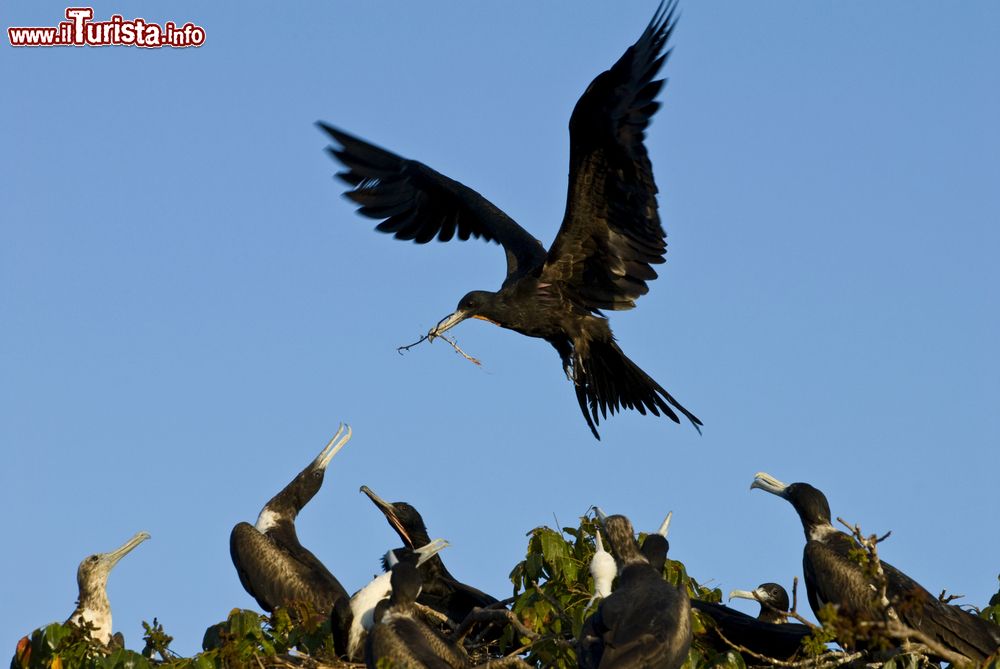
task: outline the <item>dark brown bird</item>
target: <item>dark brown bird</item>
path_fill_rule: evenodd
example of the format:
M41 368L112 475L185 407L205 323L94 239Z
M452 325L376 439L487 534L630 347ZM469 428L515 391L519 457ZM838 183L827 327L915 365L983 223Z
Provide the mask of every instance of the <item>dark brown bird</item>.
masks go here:
M769 582L759 585L754 591L734 590L729 593L729 600L736 598L752 600L760 603L760 609L756 619L765 622L777 624L787 623L788 617L788 612L790 608L790 602L788 594L784 587L776 583Z
M507 274L499 292L472 290L461 299L456 310L427 333L431 340L468 318L477 318L550 343L560 355L566 375L573 382L580 408L596 439L599 420L624 408L666 416L679 424L679 411L700 431L701 422L621 351L601 310L629 310L657 276L652 266L664 262L666 243L657 208L656 187L644 141L647 125L660 104L654 100L665 81L654 79L671 51L664 50L676 23L673 3L661 6L642 35L609 70L597 76L578 101L570 119L570 165L567 203L563 222L549 250L502 211L473 190L416 161L406 159L323 123L318 124L339 146L328 151L347 168L337 175L353 188L345 194L364 216L382 220L375 229L418 243L475 237L501 244L506 252Z
M692 600L692 607L711 620L710 635L715 636L714 630L718 630L726 639L716 638L715 647L721 651L731 650L726 641L737 644L757 654L784 661L792 659L800 652L802 643L811 633L811 628L802 624L786 622L789 603L788 594L783 587L774 583L766 583L751 591L736 590L730 593L730 598L745 598L760 602L761 610L756 618L721 604ZM751 655L745 658L747 664L759 664Z
M230 540L231 557L242 585L264 610L270 612L277 607L287 607L297 602L309 604L317 614L328 615L333 609L335 645L340 653L345 648L347 630L351 622L348 592L315 555L301 544L296 534L295 523L296 516L321 488L327 468L332 459L351 438L351 428L342 426L327 445L291 482L265 504L254 526L241 521L232 530Z
M474 608L489 606L496 603L497 599L473 587L460 582L450 573L439 555L433 555L419 567L422 585L418 602L445 615L456 624L460 624ZM415 549L431 541L422 517L414 507L405 502L390 503L384 500L366 485L360 488L384 515L407 549Z
M632 525L625 516L614 515L602 519L604 531L618 567L618 580L614 591L600 602L597 611L585 621L579 638L578 661L579 669L678 669L687 657L692 638L689 598L685 587L676 588L665 580L662 573L668 547L665 537L658 534L650 535L654 540L649 549L641 551L636 542Z
M881 563L887 582L886 595L888 602L880 602L873 580L853 556L861 549L851 536L838 530L832 525L830 508L824 493L807 483L785 484L768 474L760 472L755 477L750 489L758 488L787 500L799 515L806 538L803 560L803 570L810 606L816 615L825 604L833 604L840 615L854 621L885 621L885 606L890 605L901 623L923 633L946 649L979 663L1000 649L1000 626L941 601L911 578L885 561Z
M472 665L463 649L444 639L424 621L415 606L421 587L420 571L411 562L400 562L391 568L391 596L376 606L374 614L374 626L368 634L365 644L365 663L369 669L378 669L384 666L389 666L395 669L464 669Z

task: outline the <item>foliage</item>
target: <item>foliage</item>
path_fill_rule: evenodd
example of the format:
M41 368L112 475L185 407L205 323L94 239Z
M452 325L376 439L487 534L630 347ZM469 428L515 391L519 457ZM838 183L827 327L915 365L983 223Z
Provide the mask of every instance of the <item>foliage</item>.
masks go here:
M11 663L11 669L195 669L290 668L359 667L338 660L334 655L328 615L296 606L277 610L269 617L252 611L233 609L226 619L206 629L202 652L188 659L170 652L171 638L154 617L152 625L143 621L145 645L140 653L96 641L90 624L56 623L40 628L20 640ZM577 527L552 528L540 526L529 532L525 558L510 573L514 594L511 610L520 626L507 625L499 647L504 654L523 656L531 666L555 669L571 669L577 666L575 643L587 618L600 603L591 601L593 584L589 569L599 525L595 519L582 517ZM712 627L712 621L694 610L691 621L695 639L682 669L743 669L747 666L776 666L738 652L720 641ZM829 650L834 639L860 639L864 631L853 621L843 619L833 607L826 607L818 616L821 622L803 646L802 659L811 666L832 667L849 660L844 653ZM683 584L691 597L714 603L722 602L722 590L700 585L679 561L666 560L663 577L676 586ZM915 654L896 654L882 661L881 669L913 669L928 665L925 657ZM979 614L1000 624L1000 591ZM877 555L859 550L855 560L866 566L877 566ZM988 669L1000 669L1000 659L993 657L984 665Z
M107 647L92 637L90 625L80 626L73 623L54 623L34 631L30 636L20 639L10 669L178 669L241 669L245 667L349 666L333 657L329 621L320 623L317 616L302 616L301 611L277 610L269 617L252 611L233 609L226 620L209 627L204 635L202 652L190 658L179 657L168 649L172 639L154 617L152 625L143 621L145 646L141 654L122 648ZM303 651L293 655L288 654L297 647Z

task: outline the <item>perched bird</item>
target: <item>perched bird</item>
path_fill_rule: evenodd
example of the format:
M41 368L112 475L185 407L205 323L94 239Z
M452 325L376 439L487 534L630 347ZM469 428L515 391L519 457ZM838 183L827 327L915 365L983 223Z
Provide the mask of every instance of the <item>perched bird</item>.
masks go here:
M685 587L676 588L662 579L662 560L659 570L645 558L636 543L630 521L622 515L612 515L603 519L603 526L618 567L618 583L611 595L601 601L596 612L585 621L578 645L578 664L583 669L675 669L682 665L687 656L692 637L690 622L690 604Z
M941 601L908 576L888 563L880 560L887 583L885 602L881 601L874 581L854 556L860 548L851 536L834 528L827 499L821 491L806 483L785 484L768 474L760 472L755 477L751 486L781 497L790 502L800 518L806 538L803 561L803 570L810 606L816 615L825 604L834 604L840 616L852 621L885 621L886 605L890 606L901 623L924 634L947 650L979 662L1000 649L1000 626Z
M788 612L789 602L787 592L779 584L765 583L753 591L733 590L728 598L746 598L761 602L761 610L756 618L721 604L692 600L691 606L713 622L709 629L718 631L724 639L719 638L715 646L720 650L729 650L730 646L724 640L737 644L756 654L787 662L799 652L803 640L810 635L812 629L805 625L796 623L786 623L787 617L780 612ZM745 658L750 665L755 658ZM771 606L781 611L775 611Z
M144 531L136 534L120 547L111 552L93 554L84 559L79 565L77 575L79 593L76 607L66 622L78 625L91 624L93 637L106 645L112 641L112 616L110 604L107 594L107 578L118 561L144 541L150 538L150 534Z
M445 566L440 556L435 554L422 563L419 569L422 582L422 588L418 601L448 617L452 621L460 624L474 608L488 606L497 603L497 599L454 578ZM414 507L405 502L388 503L367 486L362 486L361 490L385 516L391 527L395 530L405 547L411 549L428 544L430 539L422 517Z
M391 570L396 564L406 562L418 568L441 550L448 546L448 541L441 539L436 539L415 549L397 549L389 551L383 558L383 565L388 565L389 571L378 576L354 594L350 600L350 611L351 617L347 636L346 655L350 660L359 661L364 657L366 636L375 623L375 611L379 602L390 596L392 591Z
M585 608L589 608L596 600L608 597L611 593L612 584L617 572L617 567L613 556L605 550L600 532L595 532L595 552L588 567L593 580L593 594Z
M649 563L658 573L662 574L666 561L669 550L669 542L667 538L672 517L672 512L669 512L656 532L646 536L641 546L640 551Z
M398 562L391 570L391 593L388 600L383 600L377 605L373 616L374 624L367 637L365 645L365 663L369 669L376 669L387 664L395 669L464 669L472 664L463 649L445 640L424 622L414 605L420 592L422 580L418 568L410 562Z
M784 587L776 583L769 582L759 585L754 591L734 590L730 592L729 599L739 598L755 601L761 604L757 619L764 622L779 624L787 622L787 614L790 609L790 600L787 592Z
M243 587L265 611L271 612L277 607L286 607L298 602L311 606L316 613L326 615L335 610L333 630L336 650L343 652L349 620L348 594L342 585L314 555L300 543L294 525L297 515L321 488L328 464L351 438L351 428L342 425L324 449L286 486L263 506L255 525L240 521L232 530L230 540L231 557Z
M665 416L678 423L678 411L697 428L703 424L621 351L601 310L631 310L657 275L652 266L664 262L666 243L657 208L656 187L644 141L645 131L659 104L655 99L664 82L654 79L670 52L664 50L675 24L673 2L665 9L661 6L644 32L611 68L596 77L578 101L570 119L570 165L567 203L563 222L548 252L534 237L477 192L419 162L406 159L324 123L318 124L337 144L328 151L347 168L337 175L353 188L344 195L359 205L359 214L382 221L375 229L415 243L476 237L501 244L506 252L507 274L500 291L471 291L461 299L456 310L428 332L431 340L468 318L477 318L550 343L560 355L566 375L573 382L580 408L596 439L598 419L626 408Z

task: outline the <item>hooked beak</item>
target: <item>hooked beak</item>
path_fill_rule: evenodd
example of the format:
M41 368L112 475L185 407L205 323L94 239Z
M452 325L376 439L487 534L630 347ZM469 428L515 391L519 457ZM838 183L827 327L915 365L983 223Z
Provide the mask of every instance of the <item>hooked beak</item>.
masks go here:
M735 598L741 598L759 602L762 600L758 595L758 590L753 591L735 590L731 591L728 597L730 601Z
M415 549L415 551L419 556L417 563L418 567L442 550L450 545L448 541L444 539L434 539L429 543L422 547Z
M668 532L669 528L672 518L672 511L668 513L668 514L658 530L657 533L666 539Z
M390 503L385 501L376 494L368 486L364 485L360 487L360 492L366 494L369 498L386 517L389 522L401 537L408 548L413 548L413 542L404 528L395 511L395 507Z
M149 539L151 536L148 532L142 531L136 534L120 547L112 552L106 553L102 556L104 561L109 563L109 569L114 566L117 562L143 542Z
M350 426L342 423L338 426L338 429L334 436L316 458L313 463L314 467L325 470L334 456L343 448L351 438L352 432Z
M784 497L788 486L779 480L764 472L758 472L755 476L750 489L758 488L780 497Z
M452 314L442 319L428 333L428 339L432 341L435 337L439 336L445 332L471 316L472 314L461 310L457 310Z
M603 526L608 517L599 507L595 506L591 508L593 508L598 519Z

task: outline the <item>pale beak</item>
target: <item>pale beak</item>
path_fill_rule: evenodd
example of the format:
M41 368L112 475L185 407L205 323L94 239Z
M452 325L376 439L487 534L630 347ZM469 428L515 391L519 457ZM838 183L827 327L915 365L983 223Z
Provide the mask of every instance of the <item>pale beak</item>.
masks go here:
M669 528L672 518L672 511L668 513L668 514L658 530L657 533L666 538L668 533Z
M418 567L442 550L450 545L448 541L443 539L434 539L429 543L422 547L415 549L415 551L419 556L417 563Z
M757 596L755 591L734 590L728 595L729 601L735 598L739 598L746 599L756 601L760 601Z
M147 532L143 531L135 535L119 548L102 556L104 560L109 562L112 567L123 557L136 548L141 543L149 539L151 535Z
M428 339L432 341L436 337L457 325L472 315L461 310L459 310L444 318L428 332Z
M753 482L750 487L750 489L758 488L775 495L784 497L788 485L782 482L770 475L764 472L758 472L755 476Z
M351 438L352 432L350 425L339 424L337 432L327 445L314 461L314 467L325 469L333 458Z

